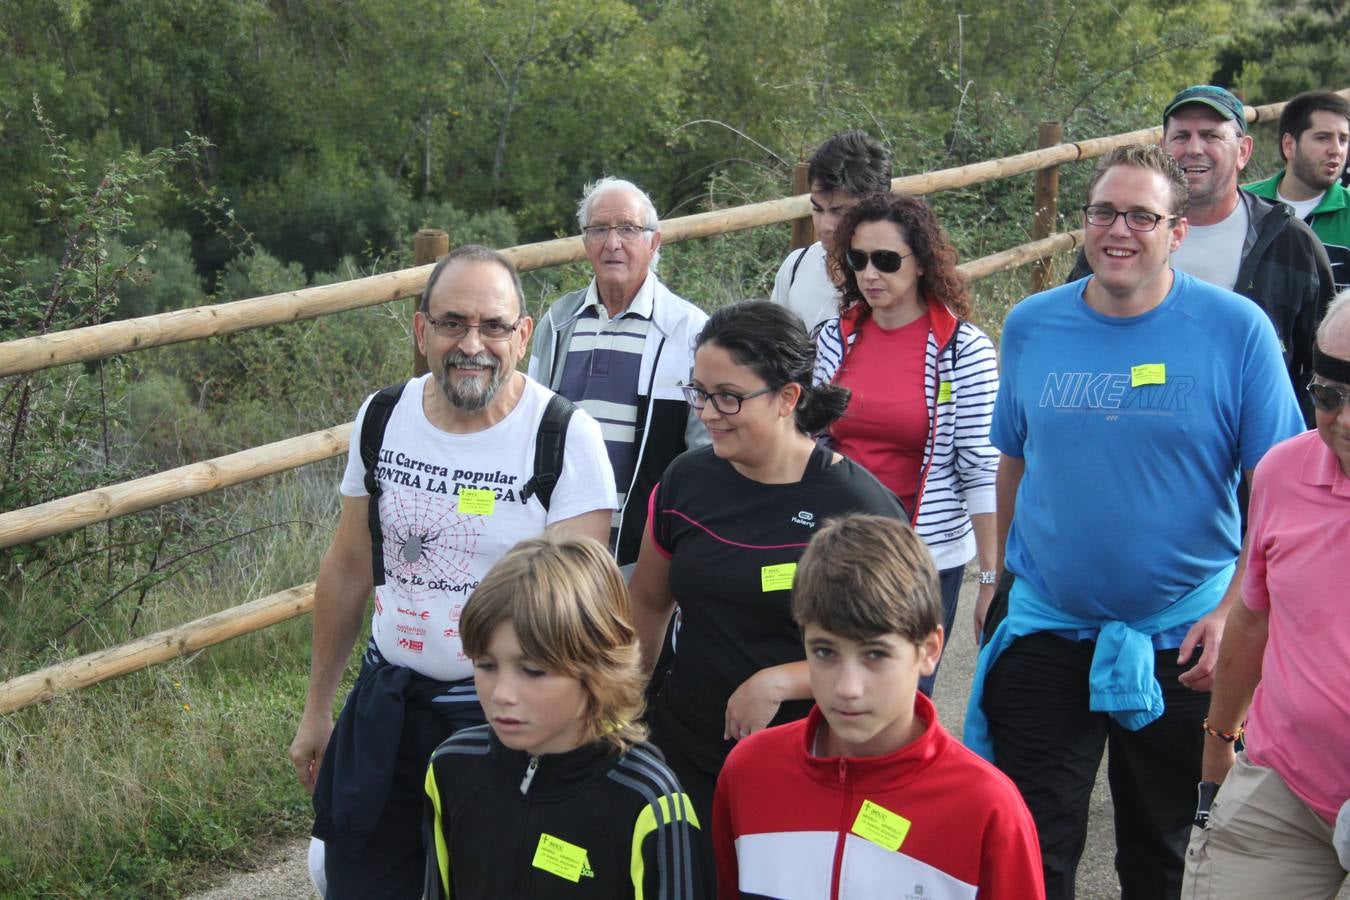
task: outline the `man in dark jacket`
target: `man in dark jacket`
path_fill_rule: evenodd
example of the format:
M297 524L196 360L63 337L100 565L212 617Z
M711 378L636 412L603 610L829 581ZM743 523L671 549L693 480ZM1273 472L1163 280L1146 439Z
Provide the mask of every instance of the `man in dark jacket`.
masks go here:
M1276 329L1292 383L1306 422L1312 427L1312 409L1305 389L1312 373L1312 349L1315 330L1335 290L1328 256L1317 236L1283 204L1266 200L1239 188L1237 179L1251 157L1252 146L1242 102L1224 88L1201 84L1184 89L1163 110L1163 147L1184 170L1191 195L1186 217L1190 228L1186 238L1171 260L1172 267L1250 298L1266 312ZM1081 254L1069 280L1092 274L1085 257Z

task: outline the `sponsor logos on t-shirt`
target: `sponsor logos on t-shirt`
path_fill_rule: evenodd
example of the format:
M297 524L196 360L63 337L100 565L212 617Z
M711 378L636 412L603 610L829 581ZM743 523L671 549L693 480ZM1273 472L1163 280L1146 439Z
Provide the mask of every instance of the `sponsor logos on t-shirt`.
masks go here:
M1043 408L1066 410L1099 410L1120 413L1137 413L1170 415L1188 410L1187 397L1196 389L1196 379L1188 375L1168 375L1164 383L1135 384L1130 373L1095 372L1048 372L1042 389L1039 404Z

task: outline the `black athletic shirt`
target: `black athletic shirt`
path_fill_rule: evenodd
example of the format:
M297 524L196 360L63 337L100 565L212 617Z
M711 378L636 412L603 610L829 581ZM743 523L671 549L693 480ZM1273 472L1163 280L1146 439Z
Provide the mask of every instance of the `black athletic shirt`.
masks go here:
M655 544L670 558L670 587L682 613L674 664L654 704L653 721L661 738L714 778L733 743L723 740L726 702L739 685L759 670L805 658L800 633L791 616L788 572L771 567L796 564L813 532L826 520L853 511L903 519L904 511L892 493L863 468L845 457L831 466L831 453L817 446L799 483L765 484L746 478L707 447L683 453L670 464L654 493L650 526ZM785 702L772 722L776 725L806 716L811 700Z

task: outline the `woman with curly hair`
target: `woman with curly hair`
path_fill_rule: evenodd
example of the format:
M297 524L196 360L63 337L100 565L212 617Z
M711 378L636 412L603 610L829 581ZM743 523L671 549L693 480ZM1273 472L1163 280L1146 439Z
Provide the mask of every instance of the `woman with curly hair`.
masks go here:
M847 387L852 393L846 412L828 430L837 450L865 466L903 501L915 530L925 540L940 570L945 634L950 639L964 567L978 552L981 600L991 599L995 588L996 543L994 486L998 455L988 438L998 379L996 353L988 336L969 321L970 300L956 268L956 252L925 201L901 195L872 194L847 213L834 233L828 259L841 291L839 315L823 324L819 334L815 381ZM919 688L931 696L936 672L922 680Z

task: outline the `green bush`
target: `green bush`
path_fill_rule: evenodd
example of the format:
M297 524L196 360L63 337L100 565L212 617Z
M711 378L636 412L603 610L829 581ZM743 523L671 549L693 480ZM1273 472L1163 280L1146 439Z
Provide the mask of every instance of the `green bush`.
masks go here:
M190 236L183 230L172 229L162 231L150 238L128 270L128 278L118 288L116 313L118 318L134 318L163 312L200 306L206 302L205 293L192 256Z
M290 167L278 182L261 185L249 191L239 205L238 217L261 249L311 275L338 268L346 258L367 266L411 245L411 236L418 228L429 227L449 231L452 244L482 243L496 247L511 246L520 240L514 216L504 208L469 213L444 200L414 200L408 187L385 174L354 172L342 165L326 165L327 159L316 163L302 162ZM271 292L227 276L217 291L231 300Z

